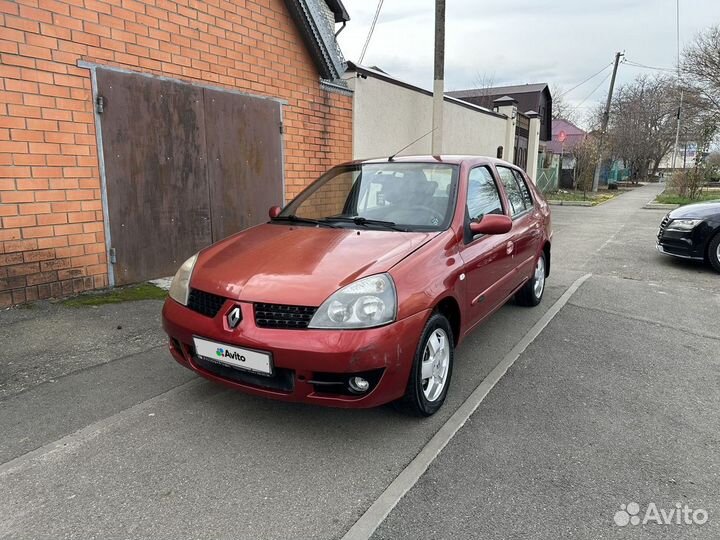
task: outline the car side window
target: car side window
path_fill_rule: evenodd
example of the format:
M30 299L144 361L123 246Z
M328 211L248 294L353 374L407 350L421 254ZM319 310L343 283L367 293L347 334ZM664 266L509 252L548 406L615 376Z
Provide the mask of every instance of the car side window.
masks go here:
M520 188L525 206L526 209L533 207L533 199L526 181L522 174L516 170L512 170L515 176L520 187Z
M471 219L475 219L486 214L503 214L502 204L498 189L488 168L483 166L474 168L470 172L468 179L467 211Z
M499 177L505 188L506 193L511 205L511 214L513 217L525 211L526 207L520 187L516 178L512 170L506 167L498 166L497 169Z

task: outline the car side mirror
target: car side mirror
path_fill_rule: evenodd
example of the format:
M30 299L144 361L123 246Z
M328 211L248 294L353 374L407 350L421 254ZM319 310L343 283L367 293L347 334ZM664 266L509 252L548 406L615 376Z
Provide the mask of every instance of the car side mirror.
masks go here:
M282 210L283 209L279 206L271 206L269 210L269 217L272 219L278 217Z
M470 230L473 235L482 234L504 234L508 232L512 229L512 219L505 215L488 214L482 217L481 221L472 221L470 224Z

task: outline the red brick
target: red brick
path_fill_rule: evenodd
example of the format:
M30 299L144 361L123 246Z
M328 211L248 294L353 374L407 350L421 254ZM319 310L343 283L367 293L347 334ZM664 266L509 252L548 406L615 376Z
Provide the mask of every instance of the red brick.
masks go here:
M16 216L8 217L3 218L3 228L8 229L26 227L31 227L36 225L36 219L34 215L20 215Z
M25 276L31 274L36 273L40 271L40 267L39 263L35 262L34 263L22 264L11 266L7 268L8 273L8 277Z
M0 231L0 242L5 241L16 241L21 239L21 230L18 228L10 228L10 225L5 224ZM3 218L3 221L5 221L12 218Z
M10 203L33 202L34 200L34 196L32 192L0 192L0 201L4 204Z
M61 270L67 269L71 267L71 263L70 259L55 259L41 262L40 264L42 272Z
M17 253L13 253L2 255L0 255L0 268L5 267L12 265L22 264L24 262L23 253L19 252L15 252Z
M46 214L41 214L36 216L37 224L40 225L50 225L67 224L68 220L67 214L61 213L55 213L51 214L50 213Z
M61 235L65 235L78 234L83 232L82 225L80 224L68 224L66 225L58 225L54 227L54 234L57 236Z
M55 236L48 238L42 238L38 239L37 244L38 249L65 247L68 245L67 237L63 236Z
M27 285L29 286L43 284L52 282L58 280L58 273L53 271L51 272L44 272L27 276Z
M36 263L40 261L46 261L55 258L56 254L54 249L40 249L35 251L31 251L23 253L24 262L29 263L33 262Z
M38 226L36 227L24 227L22 230L23 238L26 239L45 237L53 236L53 226Z

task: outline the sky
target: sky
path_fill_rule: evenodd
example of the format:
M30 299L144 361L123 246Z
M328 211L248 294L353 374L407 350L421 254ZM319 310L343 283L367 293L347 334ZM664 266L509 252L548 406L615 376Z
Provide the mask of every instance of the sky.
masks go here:
M598 76L566 94L565 98L576 110L581 120L592 108L606 99L612 62L616 52L624 52L628 61L654 67L673 68L677 61L676 20L676 0L447 0L446 25L446 91L486 86L545 82L566 91L607 66ZM384 0L378 21L363 62L366 66L377 66L397 78L427 89L433 88L434 0ZM377 6L377 0L342 0L352 19L338 38L346 60L358 61ZM679 0L681 49L692 41L696 34L712 24L720 24L720 0ZM631 82L637 75L663 73L622 63L619 68L616 85Z

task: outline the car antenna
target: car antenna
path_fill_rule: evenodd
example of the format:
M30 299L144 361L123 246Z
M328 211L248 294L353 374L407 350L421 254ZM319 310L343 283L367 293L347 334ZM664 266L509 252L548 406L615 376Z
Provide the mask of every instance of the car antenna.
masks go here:
M435 127L428 132L424 134L420 137L410 143L396 152L388 158L388 161L393 161L395 157L403 151L422 139L433 133L437 128L438 127Z

